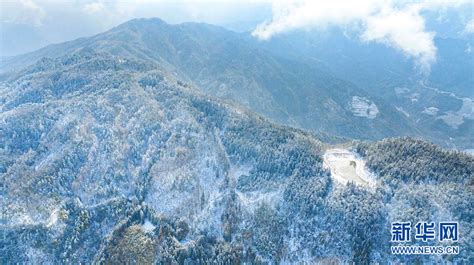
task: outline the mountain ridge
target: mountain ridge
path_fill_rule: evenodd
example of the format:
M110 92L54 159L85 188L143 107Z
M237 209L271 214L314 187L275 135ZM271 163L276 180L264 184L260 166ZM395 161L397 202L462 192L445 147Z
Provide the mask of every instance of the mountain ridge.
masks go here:
M159 19L136 19L118 26L104 33L66 43L62 46L51 46L41 50L3 63L3 70L13 61L20 64L28 60L33 60L46 55L54 57L74 50L80 47L90 47L98 51L105 51L116 55L153 61L169 72L176 74L182 80L194 84L208 94L222 98L232 100L265 116L278 122L314 131L319 133L324 132L343 137L375 139L401 134L415 135L419 134L414 124L399 113L390 105L350 83L335 77L323 67L316 65L308 65L304 63L275 56L259 47L258 42L245 34L235 33L220 27L206 24L188 23L170 25ZM360 118L354 115L351 104L355 96L376 102L381 111L376 119Z
M41 60L3 81L0 86L0 137L0 204L4 210L0 224L1 240L0 257L1 263L89 263L93 262L132 263L266 263L334 262L349 263L417 262L417 257L393 257L390 253L390 219L437 221L456 218L465 232L471 229L469 207L472 197L466 183L471 186L473 157L458 153L451 154L424 142L395 139L385 142L359 145L360 153L377 171L377 189L371 190L353 184L343 185L333 181L330 172L323 167L323 154L328 146L308 132L273 123L253 112L211 97L192 85L188 85L153 62L97 52L87 48L55 59ZM398 176L385 172L385 166L392 170L392 155L407 151L421 160L399 161L403 170L420 167L425 161L427 151L432 152L433 158L444 170L429 186L413 181L419 176L408 178L398 187L393 188L390 182L398 183ZM449 261L445 256L422 256L422 261L432 263ZM454 261L469 263L472 259L467 251L453 257ZM471 247L473 238L466 234L458 244ZM445 158L460 160L458 164L447 168ZM411 208L421 208L421 212L412 212Z

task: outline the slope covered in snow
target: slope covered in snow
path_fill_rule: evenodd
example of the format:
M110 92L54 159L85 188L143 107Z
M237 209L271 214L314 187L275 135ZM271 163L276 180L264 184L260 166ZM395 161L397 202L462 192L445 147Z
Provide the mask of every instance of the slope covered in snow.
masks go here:
M357 184L357 185L373 187L376 185L375 180L375 176L369 170L366 166L364 160L360 156L353 152L346 149L336 148L326 150L323 156L324 160L324 166L331 171L331 175L334 179L342 184L351 183Z
M375 192L356 185L338 185L324 166L323 154L327 146L311 134L301 130L277 125L240 107L202 95L198 90L164 71L156 63L83 50L57 59L44 59L16 73L3 76L0 88L0 205L2 209L0 263L179 263L286 263L329 261L364 263L375 262L383 263L399 261L389 254L390 238L389 224L393 218L405 217L409 203L420 201L419 185L389 172L392 157L388 151L379 161L371 155L385 149L385 143L360 145L356 150L383 182ZM445 151L434 148L432 164L441 166L425 169L438 172L432 186L422 195L436 194L440 209L433 207L427 212L437 220L443 217L459 218L466 229L470 229L468 209L464 208L465 192L452 192L472 178L472 161L459 154L446 155ZM399 170L406 173L413 165L414 158L427 159L424 142L415 142L409 148L395 140L391 152L409 150L411 160L399 165ZM444 167L445 163L458 157L459 161L453 169ZM445 257L423 257L426 262L445 261ZM469 257L465 254L454 257L456 261L467 262ZM400 191L392 188L397 181L403 181ZM440 198L457 206L450 210ZM472 246L472 238L466 236L463 243ZM353 153L349 153L349 159L360 159ZM413 212L411 218L426 218ZM431 200L422 200L430 206Z

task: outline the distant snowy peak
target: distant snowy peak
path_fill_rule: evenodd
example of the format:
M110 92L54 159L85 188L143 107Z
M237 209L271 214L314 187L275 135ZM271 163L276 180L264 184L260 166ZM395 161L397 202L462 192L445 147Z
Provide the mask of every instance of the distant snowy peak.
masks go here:
M368 119L372 119L376 118L379 111L375 103L372 101L364 97L354 96L353 96L351 101L350 104L350 109L354 116L361 117L365 117Z

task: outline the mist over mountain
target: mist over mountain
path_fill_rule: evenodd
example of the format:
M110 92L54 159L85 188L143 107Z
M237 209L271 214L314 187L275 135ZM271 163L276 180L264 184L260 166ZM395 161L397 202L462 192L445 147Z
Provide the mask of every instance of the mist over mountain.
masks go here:
M466 37L439 37L434 39L437 49L437 60L431 67L431 73L423 73L409 60L397 51L380 44L361 43L356 40L357 36L347 36L339 30L335 29L324 31L298 31L280 35L273 38L264 48L279 55L289 58L298 58L309 63L324 64L334 74L363 88L372 96L390 102L392 107L415 123L415 127L420 131L422 136L443 145L460 148L471 148L473 140L471 133L474 129L473 89L474 83L472 69L474 69L474 58L470 50L472 43L472 38Z
M171 25L159 19L136 19L95 36L50 46L29 54L8 58L2 61L1 68L3 72L18 69L43 57L55 57L69 53L83 47L89 47L102 52L153 62L210 95L234 101L280 123L343 137L362 139L381 139L385 137L405 135L420 136L446 146L468 149L472 147L472 136L469 132L473 125L472 101L448 96L442 104L418 103L412 99L421 93L431 93L433 98L439 97L438 92L428 91L412 78L410 65L402 61L390 49L372 46L353 48L347 39L327 40L320 49L311 44L289 43L286 39L269 42L259 42L246 33L235 33L216 26L194 23ZM468 92L469 79L462 78L468 66L460 68L461 90ZM436 116L423 113L431 108L439 109ZM410 93L401 96L397 91L409 87ZM450 124L443 121L452 117L458 121ZM361 57L368 61L359 68ZM306 40L297 36L289 40ZM388 58L381 63L378 58ZM327 56L320 60L321 53ZM280 51L294 51L285 54ZM393 97L401 98L394 102ZM449 108L443 108L447 103Z
M470 69L474 68L474 63L470 48L472 44L472 38L438 37L434 39L437 50L437 61L432 64L430 73L423 73L416 66L413 61L406 57L400 52L384 45L375 43L365 43L358 41L357 36L351 36L336 28L331 28L325 31L296 31L276 36L270 40L268 45L263 47L277 54L290 58L298 57L302 60L311 61L325 65L335 74L364 88L371 92L383 94L389 92L387 85L415 85L419 80L423 80L428 84L439 87L445 91L452 92L459 96L473 97L472 85L474 81Z

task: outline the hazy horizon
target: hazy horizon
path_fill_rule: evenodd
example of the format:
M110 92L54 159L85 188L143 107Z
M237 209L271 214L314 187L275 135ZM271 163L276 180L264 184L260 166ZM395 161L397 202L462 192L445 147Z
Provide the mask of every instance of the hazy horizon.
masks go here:
M119 0L111 1L83 1L69 2L53 0L23 0L21 1L2 1L2 10L0 14L1 30L0 56L5 57L17 55L33 51L48 45L90 36L103 32L132 19L157 17L171 24L187 22L201 22L221 26L227 29L240 32L252 32L255 37L265 40L282 33L302 29L313 29L323 31L331 27L339 27L345 32L362 43L379 43L393 48L403 55L414 59L420 67L429 70L431 64L436 62L436 47L433 41L435 37L461 38L472 40L474 29L474 23L471 10L473 5L468 1L386 1L370 0L360 1L349 6L343 1L335 1L328 3L321 1L220 1L180 1L176 2L144 0L133 2Z

